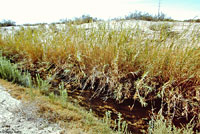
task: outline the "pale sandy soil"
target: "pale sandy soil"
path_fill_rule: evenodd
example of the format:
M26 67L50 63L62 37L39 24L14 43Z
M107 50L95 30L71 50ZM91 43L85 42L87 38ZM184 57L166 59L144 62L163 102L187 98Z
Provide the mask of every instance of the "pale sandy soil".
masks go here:
M127 20L123 21L105 21L94 23L87 23L80 25L77 26L79 27L83 27L87 29L93 27L98 27L99 24L104 23L110 28L116 28L116 24L120 27L122 23L123 25L123 27L136 27L134 26L139 25L143 30L148 31L152 31L149 28L150 25L155 24L160 24L167 23L173 25L174 25L173 30L174 31L178 31L180 32L188 28L192 29L190 30L196 29L200 27L200 23L196 23L182 22L162 22L164 21L156 22L151 21L133 20ZM11 30L15 30L13 31L20 29L20 27L22 27L26 28L27 26L13 26L9 27L2 27L0 28L0 32L4 33L9 32L9 33L14 32ZM57 28L63 29L62 28L66 27L66 25L64 24L56 24ZM30 26L28 27L34 28L36 28L39 26ZM46 24L45 26L48 28L51 24Z
M11 96L8 92L9 91L0 85L0 134L58 134L63 133L63 131L59 126L58 124L52 124L50 123L46 120L42 118L37 117L36 114L37 109L36 105L28 103L26 104L19 100L17 100Z
M106 25L106 29L108 30L113 29L129 28L133 28L134 29L137 25L142 31L142 32L146 33L146 38L152 38L156 37L154 35L158 36L160 35L159 31L152 30L150 27L153 25L167 24L173 26L169 29L171 33L175 33L181 35L180 39L187 40L187 43L184 44L187 45L191 45L188 42L191 42L190 37L194 37L190 35L196 35L196 38L200 38L200 32L199 34L200 28L200 23L179 22L156 22L137 20L126 20L124 21L105 21L94 23L88 23L80 25L76 25L77 27L81 27L88 31L89 32L91 28L97 28L102 24ZM2 35L3 36L8 34L11 35L19 30L20 28L21 27L27 28L27 26L14 26L16 27L2 27L0 28L0 32ZM57 32L66 32L67 34L67 25L63 24L56 24ZM47 38L51 38L51 36L49 36L49 31L46 31L45 36L46 34ZM52 25L50 24L46 24L45 27L48 28ZM37 28L40 26L28 26L31 28ZM46 42L44 38L43 37L42 41Z

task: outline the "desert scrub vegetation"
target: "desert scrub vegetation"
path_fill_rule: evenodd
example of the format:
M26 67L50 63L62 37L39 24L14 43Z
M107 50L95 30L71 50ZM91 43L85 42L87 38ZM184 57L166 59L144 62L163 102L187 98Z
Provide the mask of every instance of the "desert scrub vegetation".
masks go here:
M1 55L0 56L0 78L7 80L12 82L12 84L2 80L0 80L1 85L2 84L11 90L15 97L19 98L23 98L23 100L30 101L31 99L31 102L35 101L35 103L40 103L38 111L41 115L39 116L43 116L52 122L60 123L63 128L70 129L70 133L80 133L97 134L102 133L100 134L105 134L110 133L108 134L116 133L102 120L98 120L96 116L92 113L92 111L89 112L84 109L77 104L73 104L76 102L72 102L68 97L67 91L66 90L62 82L59 86L60 94L60 96L55 95L52 91L47 95L43 95L44 91L48 90L49 86L49 83L44 80L43 81L37 73L35 79L31 77L31 76L28 72L24 73L23 73L21 69L20 71L16 64L11 63L10 60L7 59ZM120 126L118 130L116 132L120 134L123 133L124 128ZM27 87L29 88L26 88L18 86L19 85ZM50 114L49 110L53 110L53 114L52 111ZM14 85L14 83L18 84L18 85ZM43 102L45 104L40 104ZM74 112L77 114L72 114ZM73 126L75 125L76 127Z
M199 23L200 21L200 19L190 19L188 20L184 20L184 22L194 22Z
M149 122L148 134L161 134L159 133L166 134L194 134L195 132L193 130L194 126L195 125L191 123L193 122L189 122L186 126L182 128L178 128L173 125L172 122L169 121L165 119L163 115L160 113L157 115L152 116L151 120ZM197 131L196 133L198 133Z
M11 20L2 20L4 21L0 22L0 27L5 27L12 26L16 26L16 22L15 22Z
M99 21L101 20L95 17L93 17L89 15L83 15L80 17L76 17L72 19L66 19L68 18L62 19L58 22L55 24L66 24L67 23L79 25L81 24L95 22Z
M10 60L7 59L0 54L0 77L3 79L5 79L14 83L17 83L24 86L28 87L32 87L32 80L30 74L27 72L23 72L22 74L22 71L17 68L17 65L11 63Z
M170 22L176 21L174 20L169 17L167 17L167 15L161 12L159 16L157 15L150 14L146 12L137 11L137 10L133 12L132 12L127 15L126 15L123 17L117 18L113 18L113 20L138 20L153 21L172 21Z
M63 86L68 87L72 90L89 90L93 93L92 98L99 97L106 101L108 98L115 99L119 104L128 99L140 102L143 107L150 105L150 102L159 100L164 109L162 114L173 119L184 118L189 122L194 116L195 129L199 129L200 125L199 119L200 87L199 89L200 81L199 75L200 73L199 65L200 67L200 53L199 48L200 38L197 36L200 29L198 25L192 28L191 25L175 36L171 36L169 30L166 30L166 25L155 28L163 32L152 32L151 34L141 29L140 25L132 26L128 26L121 23L104 23L94 23L87 25L52 25L48 27L43 25L34 28L28 27L22 27L18 30L14 31L10 34L2 35L0 39L0 48L5 56L12 57L12 61L17 63L21 66L22 70L29 70L29 72L34 78L38 73L42 79L49 81L52 87L57 87L62 80L65 84ZM60 91L57 88L48 88L55 93Z
M32 88L36 88L42 90L49 90L47 89L51 86L50 85L47 80L44 80L40 78L39 74L36 74L36 78L32 78L31 74L27 71L19 69L18 65L13 63L8 59L0 54L0 78L7 80L13 83L14 83L27 87Z
M0 84L10 91L9 92L14 98L21 99L25 104L27 108L28 105L28 110L26 109L29 114L32 115L32 111L36 112L34 117L33 118L41 117L46 119L50 122L59 124L59 126L63 128L63 129L62 133L79 134L79 133L88 134L115 134L116 132L112 130L109 126L100 119L94 115L92 111L88 111L79 105L73 100L72 102L71 98L68 98L68 99L64 105L59 96L54 96L54 97L53 101L50 96L46 96L42 94L41 94L40 90L35 89L31 88L25 88L21 86L8 82L4 80L0 79ZM119 134L123 132L119 131Z

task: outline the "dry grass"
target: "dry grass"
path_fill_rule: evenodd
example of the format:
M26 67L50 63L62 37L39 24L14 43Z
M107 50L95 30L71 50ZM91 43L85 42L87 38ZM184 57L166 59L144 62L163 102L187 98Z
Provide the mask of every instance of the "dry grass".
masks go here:
M191 123L191 122L186 125L185 128L178 128L174 126L171 122L166 120L162 115L160 112L159 114L155 116L155 114L152 118L149 124L148 133L151 134L162 134L160 133L165 134L194 134L195 132L193 130L194 126L195 125Z
M9 91L12 96L18 99L22 99L23 102L26 102L26 105L33 103L34 103L34 105L38 107L38 116L45 118L52 122L60 124L62 128L65 128L67 133L80 134L108 134L115 133L108 126L96 117L94 116L92 112L89 112L84 109L76 104L69 101L67 102L65 106L63 106L59 100L54 100L52 103L52 100L48 97L41 94L39 90L27 88L22 87L8 82L4 80L0 80L0 84L6 88Z
M173 35L173 31L162 26L150 35L139 28L139 26L131 27L125 27L115 23L112 29L108 24L98 24L88 30L84 28L70 25L60 29L53 25L48 28L41 26L34 28L21 29L9 35L3 36L0 40L0 48L5 56L12 56L13 61L20 63L22 68L28 70L37 70L38 73L42 74L43 78L47 79L51 76L62 75L67 83L73 85L79 85L82 89L89 88L96 91L96 95L103 94L115 99L120 102L128 98L140 101L142 105L146 106L149 100L161 99L164 106L168 108L166 114L175 117L187 117L190 115L194 116L197 124L199 119L200 87L200 55L199 46L200 40L198 36L199 26L192 29L188 28L179 34Z

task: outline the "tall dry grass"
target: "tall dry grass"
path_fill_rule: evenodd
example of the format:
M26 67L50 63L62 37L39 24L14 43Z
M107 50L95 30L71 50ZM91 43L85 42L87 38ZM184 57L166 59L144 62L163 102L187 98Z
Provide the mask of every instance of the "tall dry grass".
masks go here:
M0 48L5 55L14 57L14 61L20 62L27 69L36 68L41 73L45 73L41 66L34 66L35 64L44 63L48 63L55 66L53 71L46 70L46 73L54 73L55 68L60 68L65 79L72 80L83 89L88 88L95 91L94 97L103 94L105 98L114 98L120 102L126 99L131 99L140 101L143 106L146 106L150 100L161 99L163 107L168 107L166 113L174 117L177 116L188 118L190 114L199 120L200 86L200 53L199 48L200 42L199 31L199 27L190 28L193 26L191 25L179 32L172 31L173 25L168 24L164 24L157 27L149 27L155 32L149 33L144 31L137 25L133 27L118 23L110 25L110 23L97 23L88 28L83 26L66 25L61 28L55 25L47 27L43 25L33 28L29 27L20 29L12 32L12 34L1 35L0 44Z

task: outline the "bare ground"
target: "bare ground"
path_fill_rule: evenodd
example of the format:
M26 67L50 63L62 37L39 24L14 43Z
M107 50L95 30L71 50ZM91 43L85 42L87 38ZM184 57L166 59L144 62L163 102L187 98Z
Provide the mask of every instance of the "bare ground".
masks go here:
M64 131L60 128L58 124L53 124L49 123L46 119L40 118L36 115L37 107L35 104L25 103L12 97L5 88L0 85L0 134L57 134L64 133Z

